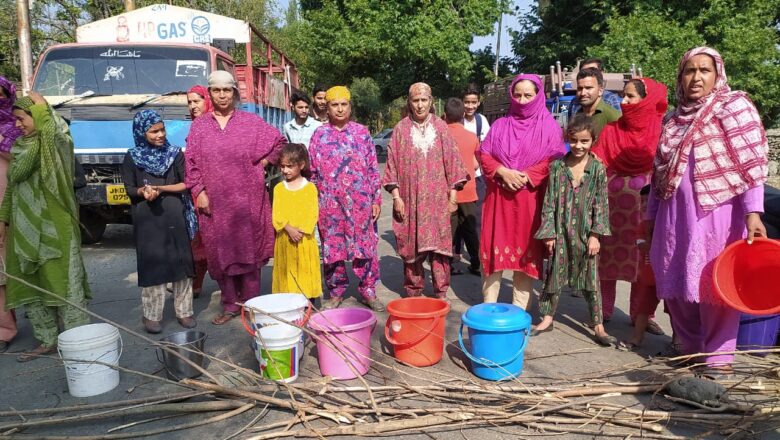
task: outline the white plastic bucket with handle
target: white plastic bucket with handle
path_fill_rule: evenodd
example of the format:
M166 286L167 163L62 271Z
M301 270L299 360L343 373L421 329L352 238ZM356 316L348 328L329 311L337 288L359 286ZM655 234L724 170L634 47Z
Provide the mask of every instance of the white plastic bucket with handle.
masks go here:
M302 330L288 325L274 325L259 328L255 342L255 354L260 366L263 377L272 380L287 382L291 382L297 379L299 371L300 357L298 353Z
M70 394L75 397L88 397L97 395L110 391L119 384L119 371L111 366L117 366L122 352L122 340L118 329L110 324L100 323L80 326L68 330L58 335L58 351L64 363L68 386Z
M281 319L295 324L300 327L305 326L311 313L311 303L305 295L297 293L274 293L253 298L245 302L242 311L242 320L245 328L249 334L256 337L256 333L260 328L272 325L280 325L293 328L299 328L286 324L268 314L272 314ZM297 352L299 357L303 356L304 336L302 332L300 342ZM249 317L249 321L244 317L245 310Z

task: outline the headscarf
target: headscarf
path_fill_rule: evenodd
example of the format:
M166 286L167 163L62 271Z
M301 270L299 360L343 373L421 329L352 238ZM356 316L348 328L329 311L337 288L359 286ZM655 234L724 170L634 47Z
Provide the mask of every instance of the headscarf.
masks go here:
M180 153L180 149L170 144L166 138L164 145L159 147L153 146L146 141L146 133L153 125L164 122L161 116L155 111L146 109L135 114L133 121L133 133L135 144L129 151L130 156L137 167L154 176L162 177L171 167L176 157ZM185 206L185 219L190 239L194 238L198 228L196 216L191 196L186 192L181 196Z
M607 124L600 135L593 151L606 165L607 169L620 175L631 176L646 174L652 171L654 158L661 132L662 120L668 106L666 86L649 78L640 78L645 87L646 95L641 101L635 104L621 104L622 116L617 121Z
M676 88L678 107L664 124L655 160L654 186L660 199L669 199L678 187L685 173L692 152L695 159L693 172L694 188L700 208L705 211L709 211L753 187L763 184L767 179L768 145L764 129L757 111L747 94L741 91L732 91L728 85L723 60L716 50L706 47L690 49L680 60ZM714 59L717 75L715 84L710 94L695 101L689 100L686 96L682 79L686 63L693 57L704 53Z
M239 94L239 89L235 79L232 74L226 71L222 70L216 70L211 73L208 78L208 88L217 87L230 87L234 89Z
M351 94L347 87L343 86L335 86L330 88L326 92L326 101L330 102L334 100L344 100L351 101Z
M193 93L197 94L202 97L205 102L205 108L203 113L213 112L213 104L211 100L210 95L207 88L200 85L196 85L189 89L187 93ZM191 113L192 119L196 118Z
M432 91L431 87L427 84L423 82L413 83L410 87L408 95L410 100L415 96L420 95L426 96L430 98L432 97Z
M562 156L565 152L561 128L547 109L545 99L544 87L538 75L528 74L522 74L515 77L508 90L510 98L510 108L507 116L498 119L490 129L480 148L481 152L489 154L505 166L515 170L521 171L544 160ZM522 80L530 81L536 85L538 93L530 103L522 104L513 98L512 92L516 84Z
M14 142L23 133L16 126L16 120L12 113L14 104L16 100L16 89L15 85L4 77L0 75L0 85L4 90L7 98L0 98L0 136L2 136L2 140L0 140L0 152L10 152Z

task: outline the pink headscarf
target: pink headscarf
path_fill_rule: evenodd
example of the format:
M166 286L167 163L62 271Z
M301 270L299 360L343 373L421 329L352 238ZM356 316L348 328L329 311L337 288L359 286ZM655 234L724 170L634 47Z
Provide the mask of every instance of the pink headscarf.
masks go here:
M544 160L562 156L565 152L561 128L552 116L546 107L544 88L539 76L531 74L522 74L516 76L509 88L510 104L508 115L499 119L491 126L487 136L481 145L480 149L483 154L489 154L505 166L514 170L522 171ZM512 92L516 84L523 80L530 81L535 84L538 92L534 99L529 103L521 104L512 97Z
M199 85L195 85L186 93L195 93L202 97L205 101L205 105L204 114L213 111L213 104L211 100L210 95L207 88L203 86ZM194 120L194 115L193 117L191 113L191 115Z
M9 152L14 142L22 133L16 126L16 119L13 115L12 111L16 98L16 89L15 85L4 77L0 75L0 85L4 90L7 98L0 98L0 135L2 135L2 140L0 140L0 151L5 152Z

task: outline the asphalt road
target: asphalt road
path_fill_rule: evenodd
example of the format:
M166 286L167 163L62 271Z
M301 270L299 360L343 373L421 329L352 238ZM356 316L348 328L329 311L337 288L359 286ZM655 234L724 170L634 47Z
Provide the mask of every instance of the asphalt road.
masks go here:
M669 337L648 335L641 353L627 353L597 346L589 337L590 331L581 324L588 318L584 300L564 294L558 311L555 330L532 339L526 350L526 360L522 380L566 383L569 377L616 368L641 360L641 356L659 352L670 342ZM120 385L112 391L92 398L78 399L68 394L64 371L58 359L41 359L25 364L16 363L14 354L0 355L0 369L3 379L0 388L0 409L29 409L140 398L165 392L180 392L178 386L122 371ZM101 243L84 248L84 255L93 295L90 310L142 334L140 292L138 286L131 226L111 225ZM250 345L251 339L237 319L221 327L213 326L209 321L220 312L218 285L207 277L203 295L194 302L198 328L209 336L205 348L208 353L250 369L258 369ZM446 338L456 343L447 346L442 362L426 371L460 376L470 375L462 355L456 347L461 314L470 306L481 302L480 278L469 274L452 277L452 288L448 295L452 302L452 310L447 317ZM377 294L385 302L400 297L403 282L401 261L394 252L390 213L390 198L384 193L383 211L379 222L381 281ZM120 366L164 378L154 352L147 342L123 332L124 349ZM255 417L257 412L251 411L228 421L190 430L160 435L160 439L225 438ZM83 424L65 424L33 431L37 433L92 435L105 433L107 429L127 423L127 419L118 418ZM606 330L619 338L627 338L631 329L627 313L628 285L620 282L617 309ZM26 350L36 346L28 320L20 316L20 332L10 349L11 353ZM316 357L309 343L301 365L301 380L321 380ZM516 438L518 434L506 429L497 430L486 427L465 431L469 437L498 438ZM182 330L175 321L172 300L167 299L163 335ZM389 353L381 329L387 314L378 315L379 325L371 340L374 347ZM367 375L368 382L381 383L396 374L390 368ZM262 292L270 292L271 265L262 269ZM288 413L272 410L260 424L289 418ZM464 438L460 430L445 430L435 434L434 438ZM505 275L500 301L511 302L509 276ZM354 283L348 292L347 306L356 304L357 293ZM163 426L172 421L161 421L132 428L142 430ZM669 324L665 314L659 312L658 321L669 332ZM209 371L220 372L220 365L209 365ZM430 438L420 433L405 438Z

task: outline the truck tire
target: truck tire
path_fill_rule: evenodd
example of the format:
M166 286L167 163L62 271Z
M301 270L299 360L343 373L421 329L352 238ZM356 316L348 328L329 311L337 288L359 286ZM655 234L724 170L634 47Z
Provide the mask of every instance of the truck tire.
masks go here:
M101 240L106 228L107 224L106 220L96 214L84 209L81 209L80 221L81 237L82 244L93 244L98 242Z

